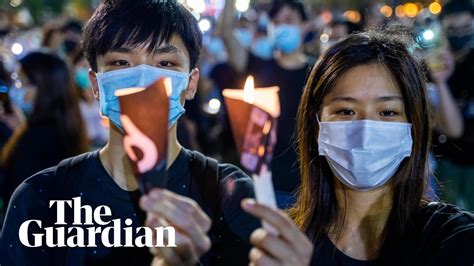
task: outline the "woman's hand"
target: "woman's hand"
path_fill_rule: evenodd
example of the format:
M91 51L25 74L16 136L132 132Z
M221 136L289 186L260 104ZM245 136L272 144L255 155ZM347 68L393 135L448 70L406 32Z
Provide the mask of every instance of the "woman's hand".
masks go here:
M242 201L242 208L248 213L258 218L274 227L278 233L278 236L273 235L261 227L252 233L250 241L255 246L249 253L250 265L260 266L263 265L297 265L302 266L310 264L313 251L313 245L306 236L297 227L285 213L279 210L275 210L263 205L257 203L251 199L246 199Z
M207 234L211 226L211 221L209 218L196 202L189 198L181 196L170 191L162 189L155 189L146 195L142 196L140 203L141 208L147 212L147 218L146 225L151 228L155 228L163 226L173 226L175 229L175 237L176 247L156 247L150 248L150 252L154 255L153 266L158 265L194 265L199 262L199 258L211 248L211 242Z

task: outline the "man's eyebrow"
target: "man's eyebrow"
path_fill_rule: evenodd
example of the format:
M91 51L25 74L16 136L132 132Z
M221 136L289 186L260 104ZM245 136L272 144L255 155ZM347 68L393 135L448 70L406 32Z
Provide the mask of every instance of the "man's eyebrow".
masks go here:
M132 51L132 49L125 47L118 47L120 48L113 49L112 52L125 53L131 53Z
M172 45L168 45L157 48L156 47L153 51L154 54L158 54L175 53L179 53L180 50L176 47ZM120 48L113 49L112 52L125 53L129 53L133 52L133 49L126 47L118 47Z
M154 49L153 53L157 54L172 53L178 53L179 51L180 50L176 47L172 45L166 45L166 46L155 48L157 49Z

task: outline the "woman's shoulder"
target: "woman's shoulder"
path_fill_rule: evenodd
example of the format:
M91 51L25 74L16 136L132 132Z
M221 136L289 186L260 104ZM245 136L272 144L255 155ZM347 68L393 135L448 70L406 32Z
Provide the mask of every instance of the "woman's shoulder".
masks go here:
M424 223L426 229L432 228L435 229L442 229L447 227L455 229L457 226L461 226L468 227L474 229L474 213L464 210L455 205L439 202L430 202L421 207L418 212L418 220L422 223Z
M431 202L421 207L416 218L416 230L419 235L418 241L421 254L426 254L435 265L444 265L439 263L449 262L450 265L472 265L474 262L474 254L471 249L474 245L474 214L464 210L454 205L436 202Z

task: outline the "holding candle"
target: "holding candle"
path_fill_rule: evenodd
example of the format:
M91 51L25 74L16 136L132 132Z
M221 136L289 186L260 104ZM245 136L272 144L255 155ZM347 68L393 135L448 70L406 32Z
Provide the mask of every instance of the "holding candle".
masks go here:
M126 134L124 138L124 147L135 168L135 174L142 193L148 192L152 187L166 187L167 181L166 167L167 163L168 127L169 107L169 97L171 90L170 78L158 80L147 88L129 88L120 90L115 93L119 98L121 110L121 120Z
M254 181L255 193L258 202L272 208L277 208L276 202L270 170L268 168L271 161L276 140L276 135L277 119L280 114L280 108L278 94L279 87L263 88L254 89L254 84L253 77L249 76L247 80L243 91L239 90L225 89L223 93L228 108L229 116L235 141L240 155L240 161L242 165L251 175ZM263 227L277 235L275 230L265 223Z

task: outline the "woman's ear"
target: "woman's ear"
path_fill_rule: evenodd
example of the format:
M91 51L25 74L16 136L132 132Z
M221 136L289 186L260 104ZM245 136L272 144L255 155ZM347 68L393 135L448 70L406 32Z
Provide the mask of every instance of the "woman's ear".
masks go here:
M97 80L96 73L91 69L89 69L89 73L88 74L92 89L94 97L98 102L99 100L99 88Z
M189 79L188 87L185 94L185 98L186 100L190 100L194 99L195 95L197 91L200 73L199 69L198 68L194 68L191 72Z

